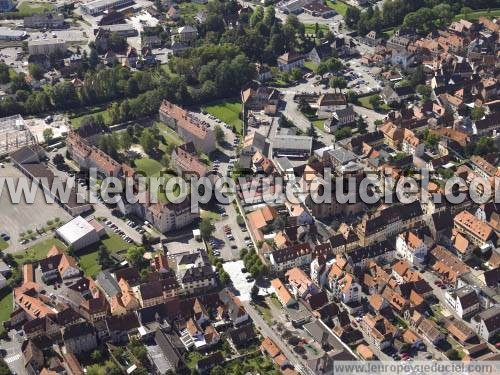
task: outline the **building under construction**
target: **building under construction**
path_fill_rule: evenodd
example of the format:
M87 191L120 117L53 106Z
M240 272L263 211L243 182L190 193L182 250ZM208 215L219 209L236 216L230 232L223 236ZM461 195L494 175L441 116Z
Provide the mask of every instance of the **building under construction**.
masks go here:
M22 116L18 114L18 115L0 118L0 157L13 152L24 146L37 144L36 137L32 134Z

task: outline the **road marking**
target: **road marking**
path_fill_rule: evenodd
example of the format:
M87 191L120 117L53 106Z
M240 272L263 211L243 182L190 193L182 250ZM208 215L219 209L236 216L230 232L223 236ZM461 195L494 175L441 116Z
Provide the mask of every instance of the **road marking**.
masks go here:
M16 354L5 358L4 361L8 364L12 363L20 359L21 358L21 354Z

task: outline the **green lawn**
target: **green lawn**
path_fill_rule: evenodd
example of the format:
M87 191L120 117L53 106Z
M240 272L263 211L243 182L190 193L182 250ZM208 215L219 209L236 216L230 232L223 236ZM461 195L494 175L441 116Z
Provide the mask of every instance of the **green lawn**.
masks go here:
M166 143L169 144L173 144L176 146L183 144L184 142L178 133L177 133L171 128L167 125L161 122L156 122L155 124L158 128Z
M17 8L20 14L21 15L25 17L27 16L31 16L31 15L44 13L44 12L53 10L53 5L49 3L42 2L28 1L23 1Z
M129 244L116 234L114 233L109 233L105 239L101 240L102 243L110 253L116 253L121 251L126 250L130 247L130 244Z
M67 246L59 240L55 238L49 238L38 243L22 252L16 253L13 255L17 263L21 265L27 262L33 262L37 261L46 257L47 253L54 245L61 249L66 250Z
M96 116L100 114L103 118L105 124L110 125L111 121L109 113L107 109L103 109L105 110L94 111L96 112L88 113L88 112L79 116L71 118L70 121L74 128L78 128L80 126L84 119Z
M372 110L374 109L371 103L370 104L370 99L373 95L374 96L379 94L375 94L367 96L361 97L358 100L361 106ZM380 105L380 109L387 110L391 109L390 108L388 105L381 101Z
M86 276L94 277L102 269L98 261L98 252L99 251L95 250L79 256L79 265L82 270Z
M312 72L316 72L317 68L318 68L318 64L309 60L306 60L304 63L304 67L312 71Z
M461 13L456 15L454 18L455 21L459 21L461 19L465 19L465 18L470 21L475 21L479 19L479 17L486 17L490 19L497 17L500 17L500 8L496 8L498 9L491 9L490 11L486 10L480 10L474 11L470 13L465 17L465 15Z
M8 249L9 243L1 238L0 239L0 251L2 251L6 249L7 247Z
M128 249L131 245L126 242L120 237L114 233L110 233L100 241L102 243L98 243L91 246L81 254L78 256L79 260L78 262L80 267L84 272L84 274L92 277L102 270L102 268L99 262L98 250L101 244L105 246L109 254L110 253L118 253Z
M241 109L241 103L238 101L222 101L215 104L202 107L202 111L203 110L211 114L219 119L224 122L235 127L238 134L241 134L242 130L242 122L239 116Z
M310 122L316 127L316 128L324 132L325 131L324 126L324 119L317 119Z
M316 24L312 23L304 23L305 29L305 34L308 34L315 35L316 29ZM324 32L322 33L325 33L329 30L327 25L322 24L318 24L319 31L320 30Z
M221 218L220 214L212 211L200 209L200 215L201 219L209 219L213 221L217 221L221 219Z
M345 16L349 5L343 2L338 0L334 2L330 0L326 0L326 5L331 8L335 10L335 11L343 16Z
M161 170L162 170L163 166L161 163L153 159L147 158L143 158L135 160L135 169L138 171L144 172L147 177L150 177L159 176Z
M0 320L2 323L4 322L8 320L9 320L13 307L12 298L12 292L9 286L8 290L6 287L3 291L0 292ZM2 324L0 326L0 334L4 333L4 328Z
M181 15L181 16L186 17L195 17L197 13L205 7L203 4L201 4L190 2L183 2L179 4L178 5Z

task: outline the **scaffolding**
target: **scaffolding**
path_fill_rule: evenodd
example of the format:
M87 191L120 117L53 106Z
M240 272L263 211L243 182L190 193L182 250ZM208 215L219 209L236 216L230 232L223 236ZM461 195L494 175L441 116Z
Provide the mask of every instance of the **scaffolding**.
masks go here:
M24 146L33 145L37 144L36 138L32 133L21 115L18 114L0 119L0 157L13 152Z

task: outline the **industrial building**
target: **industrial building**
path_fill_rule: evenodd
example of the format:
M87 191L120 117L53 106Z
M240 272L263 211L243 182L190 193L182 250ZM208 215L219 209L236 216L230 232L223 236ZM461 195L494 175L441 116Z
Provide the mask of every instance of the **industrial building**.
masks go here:
M99 241L100 237L105 234L105 230L103 226L94 219L88 221L80 216L78 216L73 219L56 230L57 236L61 238L67 245L72 247L76 251L77 251L93 244Z

